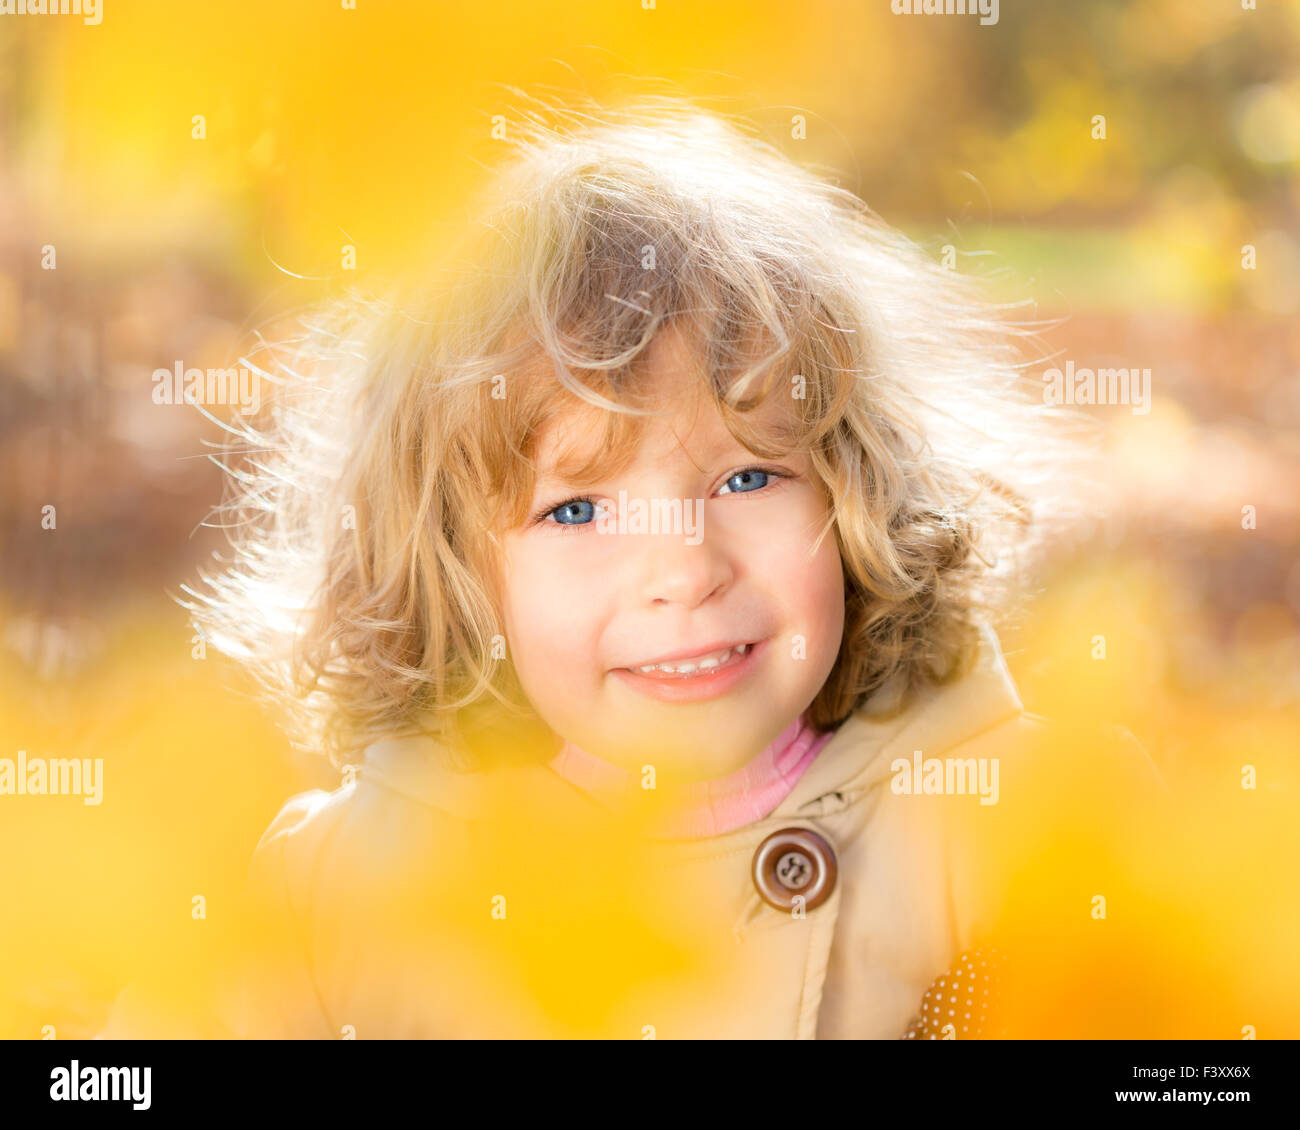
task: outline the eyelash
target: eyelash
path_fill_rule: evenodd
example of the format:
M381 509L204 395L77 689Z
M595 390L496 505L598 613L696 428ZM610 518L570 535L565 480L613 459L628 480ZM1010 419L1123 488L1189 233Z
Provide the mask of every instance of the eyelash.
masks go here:
M553 525L562 533L575 532L596 523L546 523L546 519L557 510L573 503L584 502L595 504L595 500L588 495L577 495L547 506L534 514L529 522L530 526L541 525ZM761 465L753 465L739 468L728 475L723 481L724 485L736 476L747 472L760 471L777 480L788 480L798 477L792 473ZM767 487L754 491L732 492L738 494L752 494L763 493Z

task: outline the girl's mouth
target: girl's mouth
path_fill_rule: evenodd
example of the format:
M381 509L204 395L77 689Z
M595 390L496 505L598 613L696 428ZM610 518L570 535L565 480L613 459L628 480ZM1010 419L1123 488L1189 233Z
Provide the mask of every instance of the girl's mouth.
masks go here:
M652 698L666 702L688 702L717 697L733 687L752 670L764 648L765 641L737 645L667 662L615 669L612 673L631 687Z
M669 663L655 664L626 669L639 674L657 678L676 679L706 676L709 672L723 669L742 660L751 645L746 643L705 653L686 659Z

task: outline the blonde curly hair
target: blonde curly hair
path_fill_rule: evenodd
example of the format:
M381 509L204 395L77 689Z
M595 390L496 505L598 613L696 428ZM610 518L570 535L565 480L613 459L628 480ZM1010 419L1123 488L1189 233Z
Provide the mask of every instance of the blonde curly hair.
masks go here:
M1028 544L1030 502L1044 481L1042 387L1025 381L1015 342L1028 334L981 297L977 285L884 224L855 195L803 169L738 121L674 97L597 112L531 106L506 128L512 156L497 173L463 242L385 297L343 299L303 320L303 331L242 359L276 387L271 412L238 430L224 519L233 529L234 556L186 603L215 647L250 664L291 706L300 740L338 762L379 738L417 730L455 737L477 703L528 710L502 650L495 582L495 533L520 520L533 490L532 442L551 414L583 404L605 410L601 465L578 470L595 478L629 457L641 422L646 347L669 325L683 333L702 358L702 377L731 432L757 455L780 455L778 441L747 426L749 412L771 394L790 397L796 431L785 440L807 451L825 488L846 582L846 622L838 659L808 713L815 726L833 728L890 679L905 690L959 676L972 656L978 621L1006 600L1013 548Z

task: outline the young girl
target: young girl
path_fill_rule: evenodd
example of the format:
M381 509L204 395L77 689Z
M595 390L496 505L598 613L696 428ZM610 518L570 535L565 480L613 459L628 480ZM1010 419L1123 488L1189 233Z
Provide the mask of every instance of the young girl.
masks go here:
M305 741L344 769L344 785L291 798L260 840L250 876L255 949L241 965L236 1032L254 1036L901 1037L932 982L983 936L991 900L950 810L977 827L1012 775L1028 723L990 625L1026 536L1044 445L1036 436L1043 407L1021 384L1012 337L957 272L940 267L843 189L825 183L722 117L664 99L617 113L508 124L511 152L465 245L392 299L337 308L265 370L280 390L273 421L240 475L238 557L195 608L212 642L247 661L284 692ZM910 773L938 759L944 796Z

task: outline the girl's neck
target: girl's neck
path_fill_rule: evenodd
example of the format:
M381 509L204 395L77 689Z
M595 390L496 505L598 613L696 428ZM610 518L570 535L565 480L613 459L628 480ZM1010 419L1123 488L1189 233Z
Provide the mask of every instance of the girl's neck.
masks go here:
M652 827L655 838L692 838L723 834L762 819L778 807L834 733L815 731L801 714L770 745L740 769L723 777L694 783L675 790L667 810L657 813ZM591 754L567 741L549 763L552 770L606 806L633 803L647 794L640 775L621 768Z

